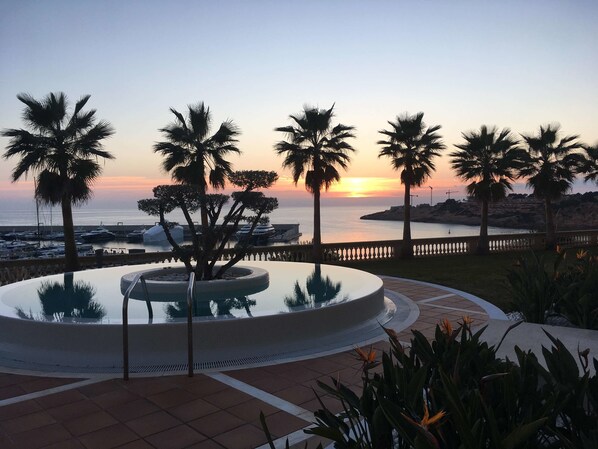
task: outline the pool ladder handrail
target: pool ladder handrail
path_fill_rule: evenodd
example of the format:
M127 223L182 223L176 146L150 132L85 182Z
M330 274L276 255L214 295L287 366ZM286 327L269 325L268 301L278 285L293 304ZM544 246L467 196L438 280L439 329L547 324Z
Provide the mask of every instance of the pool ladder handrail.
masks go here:
M133 279L125 293L123 299L122 313L123 327L123 380L129 380L129 356L128 333L128 304L130 296L137 283L141 282L148 307L148 311L152 314L147 287L143 273L139 273ZM193 314L192 309L195 287L195 272L191 272L187 289L187 305L188 309L187 318L188 356L188 377L193 377L193 337L192 328Z
M128 305L130 296L133 290L140 281L143 289L146 300L146 303L149 304L149 296L146 283L142 273L138 273L133 279L126 291L123 298L122 312L123 336L123 380L129 380L129 350L128 327ZM150 310L150 306L148 305L148 310Z

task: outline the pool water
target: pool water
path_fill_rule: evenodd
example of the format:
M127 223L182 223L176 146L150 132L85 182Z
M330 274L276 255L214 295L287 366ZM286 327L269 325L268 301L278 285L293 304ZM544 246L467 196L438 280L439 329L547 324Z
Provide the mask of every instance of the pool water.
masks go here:
M193 311L196 321L267 316L320 308L351 301L368 295L381 287L382 281L373 275L358 270L328 265L280 262L244 262L243 265L265 268L269 274L269 286L258 292L237 291L229 297L204 295L201 291L201 283L197 284ZM0 314L8 317L47 322L74 323L121 324L123 296L120 286L120 278L129 272L166 267L179 267L183 265L166 263L116 267L56 275L25 281L0 288ZM172 299L154 298L150 295L150 305L153 312L153 320L149 319L148 305L145 300L133 299L129 300L129 320L130 324L167 323L187 320L187 298L173 295Z

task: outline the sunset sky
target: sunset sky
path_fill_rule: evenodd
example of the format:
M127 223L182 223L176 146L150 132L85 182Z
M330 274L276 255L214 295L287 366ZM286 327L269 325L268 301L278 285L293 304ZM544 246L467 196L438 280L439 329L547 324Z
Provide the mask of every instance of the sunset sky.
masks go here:
M241 128L239 146L244 154L231 159L235 168L277 170L281 179L271 193L286 200L307 198L303 185L293 187L272 147L282 136L272 129L289 124L288 115L300 112L304 104L328 108L335 102L336 121L356 127L357 138L350 143L358 150L340 185L333 188L329 195L354 197L385 196L401 197L402 188L387 159L377 159L379 132L400 113L424 111L427 124L440 124L447 149L437 163L437 172L419 194L429 199L429 185L434 187L435 201L444 200L449 189L462 196L465 190L449 168L447 155L461 139L461 132L478 128L483 124L508 127L517 132L534 133L541 124L560 123L565 134L580 134L582 142L598 143L598 3L594 1L353 1L349 0L295 1L57 1L0 0L0 128L20 128L22 105L15 96L24 91L40 99L50 92L64 91L73 102L86 93L92 95L87 107L96 108L98 117L109 121L117 131L104 145L117 159L105 163L104 175L95 187L96 201L131 201L149 196L153 186L170 180L160 169L160 157L152 152L152 144L162 138L158 129L171 122L170 106L182 112L188 104L203 101L212 109L215 128L222 120L231 119ZM10 174L16 160L0 160L0 202L32 198L32 182L10 183ZM596 190L596 186L578 183L575 190ZM0 148L3 152L8 140L0 137Z

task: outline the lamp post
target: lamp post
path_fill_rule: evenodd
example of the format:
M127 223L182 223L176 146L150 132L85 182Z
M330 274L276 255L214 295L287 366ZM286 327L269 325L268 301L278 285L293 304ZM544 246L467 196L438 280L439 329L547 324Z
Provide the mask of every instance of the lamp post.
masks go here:
M433 204L433 187L431 186L429 186L430 190L430 205L432 208Z

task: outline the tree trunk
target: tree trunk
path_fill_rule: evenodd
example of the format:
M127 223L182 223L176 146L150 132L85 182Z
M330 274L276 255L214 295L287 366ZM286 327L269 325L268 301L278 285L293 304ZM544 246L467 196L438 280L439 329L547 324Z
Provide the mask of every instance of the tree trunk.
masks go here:
M556 243L555 228L553 212L552 208L552 204L550 198L545 198L545 206L546 228L546 236L545 249L551 250L556 248Z
M477 246L476 253L481 255L489 253L488 223L489 204L487 200L482 200L481 215L480 233Z
M74 227L72 213L72 207L70 195L63 194L61 204L61 208L63 223L63 228L65 251L65 270L68 272L72 272L80 270L80 265L79 265L77 249L75 241Z
M321 236L321 230L320 203L320 191L319 187L314 190L314 218L313 223L314 229L312 247L312 261L315 263L321 263L322 259Z
M408 259L413 257L413 245L411 237L410 216L410 198L411 200L410 191L410 186L407 182L405 185L404 206L404 215L403 234L403 238L401 248L400 259Z

